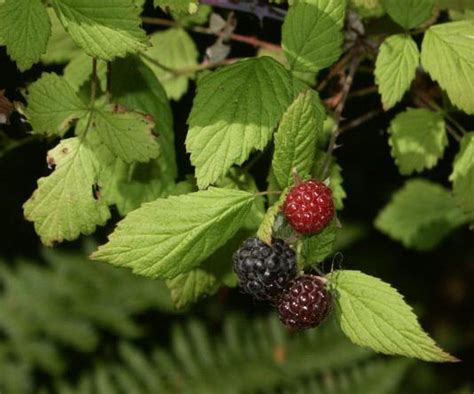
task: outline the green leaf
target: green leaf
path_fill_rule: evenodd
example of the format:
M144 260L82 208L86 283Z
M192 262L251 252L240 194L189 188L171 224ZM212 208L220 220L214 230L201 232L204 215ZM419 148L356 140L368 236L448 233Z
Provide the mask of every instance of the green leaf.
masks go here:
M341 328L348 338L357 345L369 347L378 352L394 355L400 355L417 358L427 361L442 362L455 362L459 360L444 351L424 332L411 308L404 300L397 290L381 280L358 271L340 270L327 275L332 288L336 290L336 312Z
M102 170L101 177L102 193L110 204L115 204L120 214L124 215L137 208L143 203L155 200L160 197L166 196L174 191L175 179L177 170L175 158L173 124L171 109L166 94L154 75L137 56L132 56L125 59L119 59L112 64L112 93L114 101L129 109L153 116L156 123L156 129L159 134L158 143L160 147L160 154L157 159L153 159L146 163L134 163L128 164L117 158L112 158ZM134 74L134 83L130 84L128 76Z
M80 51L67 65L64 69L63 76L77 93L85 83L91 79L93 68L93 59L83 51ZM107 69L106 62L98 61L97 64L97 76L101 87L105 91L107 76L106 78Z
M62 78L55 74L45 74L38 80L29 86L26 98L28 104L25 113L35 133L50 135L57 135L61 136L67 131L70 126L71 122L85 116L88 110L86 104L79 99L71 86L66 79Z
M283 113L303 86L300 82L294 80L284 67L269 57L260 57L246 60L224 67L205 76L198 81L197 93L188 122L189 126L186 142L187 149L191 154L191 162L196 168L196 175L199 187L204 188L215 182L228 171L233 164L242 164L249 156L253 149L263 150L271 138L273 130Z
M101 192L109 205L116 205L119 213L124 216L133 210L139 207L146 202L153 201L160 197L168 195L174 183L166 179L160 162L160 158L151 160L146 163L134 163L128 164L116 157L102 167L99 179L101 186Z
M154 73L165 89L169 98L178 100L185 94L188 89L189 79L194 75L191 73L177 75L159 66L154 60L168 69L182 69L192 67L197 64L199 54L193 40L187 32L181 28L171 28L166 30L157 32L152 35L150 41L152 45L144 53L143 60Z
M441 186L422 179L415 179L407 182L403 188L396 192L390 202L378 215L375 221L376 228L394 239L403 243L406 247L421 250L429 250L433 248L447 235L457 227L463 224L465 220L463 213L457 206L453 196Z
M47 45L46 53L41 56L41 61L46 64L66 63L74 58L79 54L83 52L74 42L64 29L53 8L48 8L47 11L51 21L51 36Z
M350 0L350 4L362 18L373 18L382 16L385 12L384 8L383 8L381 0Z
M163 88L152 72L138 57L133 56L125 59L119 59L113 63L112 70L112 77L114 81L112 85L112 92L114 100L130 109L147 114L152 115L155 123L155 128L159 135L158 141L161 153L158 162L162 170L161 178L165 183L169 184L173 183L177 175L173 122L173 117L170 105ZM133 74L133 85L129 81L128 76Z
M299 1L290 8L286 16L282 29L282 46L292 71L309 72L316 72L333 64L339 57L342 51L343 35L342 30L345 13L345 0L314 0L310 2Z
M401 174L408 175L414 172L420 172L425 169L430 169L434 167L438 161L443 155L448 142L444 120L442 114L425 109L415 109L409 108L404 112L399 114L392 120L389 130L390 135L389 142L391 148L391 153L395 160Z
M147 276L171 279L196 267L235 234L245 221L253 204L254 194L238 190L211 188L209 190L161 199L145 204L140 208L130 213L119 224L107 243L99 248L91 257L95 259L108 262L114 265L131 268L135 273Z
M188 305L196 302L205 295L213 295L224 285L234 287L236 284L236 278L232 268L232 255L240 246L245 239L252 235L250 231L240 230L227 242L202 263L200 267L179 275L176 277L167 281L167 284L171 291L171 297L173 302L177 308L182 308Z
M159 154L159 146L153 133L154 127L154 123L146 118L144 115L136 112L116 112L113 105L107 105L107 106L95 109L92 114L91 126L91 130L95 131L102 141L113 154L117 157L128 163L135 162L146 162L151 159L156 158Z
M383 5L386 11L395 22L406 29L411 29L417 27L431 17L436 0L383 0Z
M474 222L474 133L470 132L465 135L462 140L460 150L455 159L453 165L453 170L450 179L453 184L453 192L457 203L466 214L469 221Z
M212 12L212 7L204 4L200 4L198 9L195 13L191 14L184 12L171 12L172 17L178 22L181 27L187 27L197 25L203 25L207 23Z
M252 175L237 168L232 168L227 175L216 182L216 187L223 188L228 188L247 191L248 192L255 193L259 192L258 188ZM244 228L255 231L258 228L265 214L265 199L263 195L259 195L255 197L254 203L248 216L244 224Z
M336 161L335 157L331 157L329 167L328 185L331 189L336 210L341 210L344 206L343 202L347 195L343 187L342 169ZM325 162L325 158L327 157L326 152L322 151L318 151L316 156L313 168L312 173L315 178L319 177L321 173L321 170Z
M333 253L337 230L335 221L333 220L326 228L319 233L310 236L306 236L301 239L302 247L302 256L306 266L316 263L320 263L330 255Z
M273 229L278 213L281 211L281 207L285 201L288 190L286 188L281 194L278 200L270 207L269 207L262 220L257 232L257 237L266 243L270 245L272 243L273 233Z
M7 51L13 60L15 60L20 71L24 71L28 69L35 63L39 61L42 54L46 52L48 40L51 34L51 23L45 7L40 0L7 0L2 4L0 4L0 43L7 46Z
M48 154L48 164L55 167L53 173L48 176L38 180L38 187L30 198L24 205L24 213L27 220L34 222L36 231L45 245L49 245L66 240L74 240L81 234L90 234L94 232L97 225L103 225L110 218L110 213L106 203L102 198L95 199L92 192L92 187L96 183L99 164L95 155L88 144L75 137L63 140L52 150Z
M409 88L415 76L417 68L419 64L419 51L415 42L409 35L401 34L388 37L382 44L376 61L375 74L376 82L379 88L379 92L382 97L382 102L385 109L389 109L401 100L404 94Z
M304 177L308 176L311 172L316 151L317 140L322 132L323 122L326 116L324 108L321 103L318 94L311 89L299 95L283 115L276 133L274 137L275 148L272 163L273 172L280 187L283 189L293 184L292 170L296 170L300 176Z
M192 14L196 13L198 9L198 4L197 0L153 0L154 7L159 7L166 11L170 11L187 13Z
M83 49L88 55L109 61L117 57L122 57L129 53L137 52L145 47L146 33L140 28L141 22L139 15L140 9L129 0L110 0L99 2L95 0L51 0L59 19L76 44Z
M440 85L447 93L452 103L464 111L469 114L474 114L474 96L471 94L474 89L474 20L469 21L453 22L431 26L426 32L422 43L421 60L423 67L430 75L433 80L437 81Z

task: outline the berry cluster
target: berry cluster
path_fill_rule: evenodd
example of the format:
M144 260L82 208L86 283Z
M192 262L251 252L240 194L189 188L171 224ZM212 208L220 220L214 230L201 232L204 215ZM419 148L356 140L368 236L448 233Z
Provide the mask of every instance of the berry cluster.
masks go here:
M281 239L276 239L270 246L257 238L253 237L247 239L233 256L234 270L238 277L240 286L244 291L258 300L268 300L276 305L281 320L289 329L300 330L315 327L321 323L328 315L331 309L332 298L325 286L325 280L321 277L310 275L296 275L296 255L292 248ZM331 222L335 213L331 190L322 183L314 180L310 180L298 184L290 190L284 203L282 210L287 220L294 230L302 234L307 234L319 232Z

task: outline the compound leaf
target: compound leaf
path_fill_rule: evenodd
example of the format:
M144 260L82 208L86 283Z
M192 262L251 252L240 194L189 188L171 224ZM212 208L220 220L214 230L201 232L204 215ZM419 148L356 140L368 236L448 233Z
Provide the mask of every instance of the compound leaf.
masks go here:
M118 225L116 229L111 235L108 243L100 247L91 257L95 259L108 262L114 265L130 267L135 273L147 276L171 279L196 267L232 237L244 223L253 205L254 194L234 189L211 188L204 191L160 199L143 205L138 209L130 213Z
M394 355L400 355L417 358L427 361L442 362L455 362L459 360L442 350L428 334L424 332L411 308L404 300L397 290L381 280L358 271L340 270L327 275L332 288L336 290L336 312L341 328L348 338L357 345L369 347L378 352Z

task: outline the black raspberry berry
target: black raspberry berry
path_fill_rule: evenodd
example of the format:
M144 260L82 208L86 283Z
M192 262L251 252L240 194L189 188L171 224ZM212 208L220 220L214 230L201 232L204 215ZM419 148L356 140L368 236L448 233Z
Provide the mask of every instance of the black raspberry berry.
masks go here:
M332 299L331 295L324 285L324 280L318 276L304 275L293 280L283 292L278 301L277 306L280 319L284 325L293 330L302 330L318 326L328 315L331 309Z
M233 264L234 270L238 277L240 287L247 293L260 300L271 300L275 299L296 275L296 258L295 253L286 243L281 240L275 240L272 245L268 245L257 238L253 237L247 239L239 249L234 253L233 260Z
M293 228L300 233L305 234L315 233L320 231L330 223L334 216L335 212L331 189L327 187L324 183L314 180L310 180L301 183L293 187L289 192L283 205L283 212L288 221Z

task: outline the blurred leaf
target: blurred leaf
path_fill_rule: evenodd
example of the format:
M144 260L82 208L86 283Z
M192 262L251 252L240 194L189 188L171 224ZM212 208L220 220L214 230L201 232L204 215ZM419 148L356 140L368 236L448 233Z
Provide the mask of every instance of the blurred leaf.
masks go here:
M449 176L453 184L453 192L457 203L466 214L469 221L474 222L474 133L466 133L461 142L460 150L457 155L454 161L452 174Z
M197 0L153 0L154 7L159 7L166 11L170 11L186 13L193 14L198 11L198 4Z
M406 29L411 29L417 27L431 17L436 0L381 0L386 11L395 22Z
M82 51L73 41L62 25L53 9L54 8L46 8L51 21L51 36L48 42L46 52L41 57L41 61L45 64L66 63L74 58L82 52Z
M166 69L181 70L196 66L199 54L192 38L183 28L171 28L151 34L150 41L152 45L144 53L143 60L153 72L165 89L170 99L178 100L185 94L188 89L189 79L193 77L194 73L192 72L180 74L175 74ZM153 62L154 59L159 63Z
M395 160L401 174L408 175L414 172L420 172L425 169L432 169L443 155L448 142L445 123L441 113L435 112L425 109L414 109L410 108L395 117L390 124L389 132L390 134L389 143L391 147L391 153Z
M394 194L391 201L380 211L375 221L376 228L396 240L401 242L405 247L420 250L431 250L446 236L456 228L465 222L465 218L462 212L457 206L453 196L441 186L422 179L414 179L407 182L404 187Z

